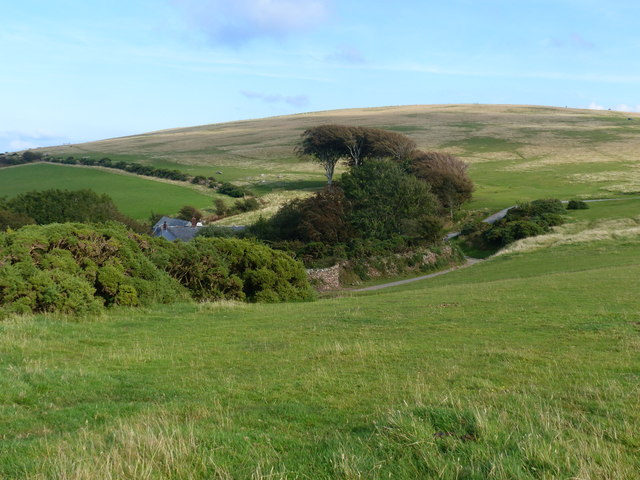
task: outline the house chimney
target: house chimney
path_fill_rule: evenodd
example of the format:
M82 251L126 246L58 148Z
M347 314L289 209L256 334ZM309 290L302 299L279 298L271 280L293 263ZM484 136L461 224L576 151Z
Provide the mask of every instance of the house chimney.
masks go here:
M195 228L197 224L197 220L195 216L193 218L192 216L191 222L191 226Z
M167 223L165 220L162 226L162 229L165 230L167 230L168 226L167 228Z

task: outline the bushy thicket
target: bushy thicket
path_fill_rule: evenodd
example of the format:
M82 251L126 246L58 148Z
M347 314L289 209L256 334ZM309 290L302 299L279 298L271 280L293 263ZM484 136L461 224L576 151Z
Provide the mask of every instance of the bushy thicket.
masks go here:
M145 255L140 247L149 241L117 224L94 226L75 223L41 225L32 225L0 235L0 309L6 312L30 313L35 312L49 312L78 313L99 311L103 306L120 305L143 305L155 302L169 302L188 297L187 292L180 284L160 270Z
M215 212L218 219L237 214L256 210L260 208L260 202L254 197L235 200L232 205L228 205L225 201L220 198L215 199L214 202Z
M251 240L197 237L188 243L177 242L173 243L160 239L155 239L149 253L153 262L186 287L196 300L207 300L232 299L267 302L275 302L289 300L305 300L313 298L303 265L281 251L277 251Z
M390 160L370 160L342 175L341 181L309 198L293 200L284 206L269 220L261 219L246 232L269 242L276 248L282 249L301 259L310 267L325 267L343 260L360 260L370 257L394 257L399 254L405 254L418 247L440 243L442 236L443 222L439 215L438 199L430 192L429 185L403 170L399 164Z
M589 207L587 203L583 201L574 199L568 201L567 208L567 210L575 210L588 209Z
M554 226L563 224L565 220L562 215L566 210L559 199L540 199L521 203L509 210L504 218L490 226L486 224L483 226L478 224L475 228L468 227L466 233L471 239L476 233L476 241L479 237L478 233L482 235L482 240L492 246L504 246L517 240L546 233Z
M306 242L320 242L329 244L346 243L356 239L385 241L395 236L402 236L409 240L423 240L432 241L440 236L442 223L437 217L438 203L427 184L404 172L396 163L386 160L370 161L343 175L340 183L307 199L291 201L283 207L269 221L261 220L250 229L257 237L273 241L282 240Z
M241 198L245 196L253 195L253 193L247 189L239 186L237 186L228 182L222 182L218 187L218 192L222 194L236 198Z
M197 300L235 299L253 301L307 300L313 296L303 266L285 254L248 240L198 238L188 243L168 241L137 234L116 223L94 226L76 223L33 225L0 234L0 314L42 312L82 313L98 311L104 307L119 305L132 306L171 302L193 298Z

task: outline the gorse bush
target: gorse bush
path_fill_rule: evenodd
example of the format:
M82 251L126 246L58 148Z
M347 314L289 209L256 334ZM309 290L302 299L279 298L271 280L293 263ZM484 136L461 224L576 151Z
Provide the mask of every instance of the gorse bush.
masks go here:
M188 243L173 243L136 234L116 223L95 226L73 223L39 226L33 225L0 234L0 316L11 313L55 312L68 313L91 313L114 305L133 306L173 302L192 298L199 300L233 299L255 301L307 300L313 297L303 266L285 254L247 240L198 238Z
M241 198L248 195L249 196L254 195L250 191L242 187L232 184L228 182L222 182L219 186L217 191L222 194L236 198Z
M139 245L149 241L119 225L90 226L81 224L66 223L24 227L19 230L0 235L0 308L7 312L27 313L36 312L49 312L78 313L99 311L102 306L121 305L143 305L155 302L168 302L188 298L187 292L173 279L160 270L144 255Z
M588 209L589 207L587 203L583 201L573 199L568 202L567 206L567 210L573 210Z
M546 233L554 226L562 225L565 221L561 214L566 211L560 199L541 199L528 202L524 202L509 210L504 219L497 222L483 232L483 239L491 245L504 246L517 240Z
M177 280L188 289L196 300L210 300L231 299L274 302L289 300L310 300L313 296L303 265L283 252L274 250L254 241L238 239L197 237L188 243L177 242L171 243L161 239L155 239L150 250L150 257L155 264Z

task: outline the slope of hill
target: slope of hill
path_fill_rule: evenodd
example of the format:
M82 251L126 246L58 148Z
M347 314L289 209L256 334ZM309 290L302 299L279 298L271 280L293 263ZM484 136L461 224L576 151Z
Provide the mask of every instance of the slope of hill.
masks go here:
M565 198L571 196L606 196L640 191L640 169L637 164L640 147L640 115L617 112L529 106L489 105L424 105L330 111L175 129L88 143L43 149L55 155L108 156L113 159L134 160L160 167L178 168L193 174L216 175L219 179L245 182L262 192L275 188L319 188L323 182L321 170L315 165L295 159L292 150L302 132L308 127L325 123L337 123L385 128L403 133L413 138L421 149L446 151L460 156L471 164L471 175L479 186L474 206L498 207L518 200L535 198L544 193Z
M63 189L75 190L88 188L100 194L108 194L122 213L137 219L144 220L148 219L151 213L176 212L184 205L191 205L201 208L211 206L213 193L203 188L200 190L173 183L156 181L143 177L119 173L115 170L106 171L95 168L77 167L54 164L29 164L0 170L0 193L10 197L32 190Z
M637 238L595 240L507 254L445 276L379 292L322 300L312 304L259 305L221 304L175 305L140 310L114 311L101 318L72 322L45 316L12 319L0 325L0 397L4 414L0 439L0 477L16 479L57 478L139 478L141 471L150 478L318 478L327 479L386 478L549 479L553 478L636 479L638 470L638 389L640 242ZM574 214L580 222L627 216L635 210L630 202L611 202Z

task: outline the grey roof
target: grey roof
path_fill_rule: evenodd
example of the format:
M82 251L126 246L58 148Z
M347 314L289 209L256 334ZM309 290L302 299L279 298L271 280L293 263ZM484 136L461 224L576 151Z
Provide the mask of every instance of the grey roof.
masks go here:
M195 237L197 232L200 227L192 227L190 221L188 221L164 216L153 226L153 236L162 237L170 241L180 240L184 241L188 241ZM167 228L164 228L165 221Z
M187 226L191 224L190 221L163 216L153 227L154 232L157 228L162 227L166 221L168 227Z

